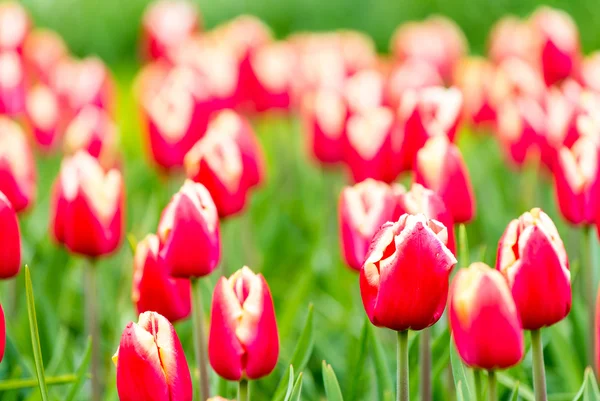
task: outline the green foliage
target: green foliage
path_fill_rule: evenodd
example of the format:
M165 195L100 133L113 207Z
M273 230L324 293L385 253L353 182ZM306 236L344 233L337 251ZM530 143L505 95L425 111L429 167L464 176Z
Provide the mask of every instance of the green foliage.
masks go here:
M330 365L323 361L323 368L322 370L326 396L328 401L343 401L343 397L341 391L337 378L334 371Z

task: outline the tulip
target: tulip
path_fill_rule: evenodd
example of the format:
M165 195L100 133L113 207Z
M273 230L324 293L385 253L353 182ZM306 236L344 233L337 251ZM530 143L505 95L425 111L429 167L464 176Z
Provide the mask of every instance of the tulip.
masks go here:
M346 123L348 116L347 107L342 96L333 90L321 89L312 92L306 93L303 97L301 105L301 114L303 122L303 127L307 137L308 147L315 158L322 163L329 164L336 163L343 160L344 138Z
M4 356L5 351L6 339L6 328L4 312L1 303L0 306L0 362L1 362Z
M600 51L595 51L589 55L583 60L581 68L581 76L582 82L585 87L590 89L596 92L600 92Z
M522 331L516 306L506 282L501 274L482 263L474 263L467 269L461 269L453 280L449 297L449 306L450 326L455 344L462 359L471 367L489 370L496 369L505 369L515 365L522 359L524 352L524 345Z
M0 116L0 191L4 193L11 203L15 211L19 212L29 207L34 200L36 193L36 176L35 165L32 153L26 138L20 126L16 123L6 117Z
M157 236L150 234L137 244L134 259L134 269L132 299L137 309L138 314L148 311L156 311L173 323L186 318L190 315L191 305L190 280L184 279L171 278L169 274L169 268L159 255L159 240Z
M116 165L118 133L118 128L106 111L93 105L89 105L84 107L69 124L65 130L64 143L64 150L66 155L72 155L76 153L80 150L84 150L92 156L98 159L103 168L108 170Z
M248 122L236 113L230 110L225 110L216 115L211 122L205 135L188 153L185 158L185 165L188 178L203 184L211 194L221 217L230 216L239 212L245 207L250 189L259 184L263 178L263 156L260 147Z
M339 204L339 227L343 257L348 265L359 272L363 264L370 244L373 237L384 223L394 220L397 204L392 188L385 183L371 179L367 179L353 186L346 186L341 192Z
M0 3L0 51L16 51L21 54L24 41L30 30L32 23L24 7L16 1L9 1Z
M62 134L62 115L57 97L50 88L40 83L28 91L27 95L25 108L27 125L33 136L36 142L43 150L48 151L54 149Z
M124 224L124 186L121 173L114 168L105 173L97 160L84 151L79 151L73 156L63 160L59 175L53 186L52 205L51 229L56 241L65 245L71 252L81 254L93 258L111 253L119 246L123 238Z
M448 290L448 279L452 268L457 261L446 245L447 239L447 230L441 223L427 218L423 215L411 215L405 214L395 223L387 222L379 230L373 239L360 274L360 285L363 304L370 320L374 325L398 331L413 330L422 330L434 324L441 316L445 307ZM427 291L420 290L427 287Z
M54 32L46 29L37 28L28 35L23 46L23 58L27 75L30 79L49 85L51 81L51 77L56 67L60 61L68 57L68 49L64 41L61 36Z
M352 76L360 71L375 67L377 60L377 54L375 42L369 35L358 31L348 30L339 30L333 34L337 37L340 50L346 69L348 76Z
M402 95L397 112L398 122L401 133L401 149L400 160L402 170L408 170L414 165L417 152L422 148L430 137L436 135L446 135L452 142L456 135L461 114L463 100L461 92L456 88L447 89L440 87L432 87L419 90L408 90Z
M344 160L349 169L354 182L359 182L369 178L389 182L393 181L399 173L395 160L400 147L394 148L392 133L394 128L394 116L390 109L383 107L378 107L350 117L347 124L347 141L344 153Z
M187 180L179 191L175 194L161 215L158 227L158 235L161 245L160 256L170 269L171 275L185 278L202 277L211 273L216 267L220 259L221 252L220 245L219 222L216 208L209 192L203 185Z
M211 365L216 372L225 379L237 381L249 379L258 379L269 374L276 367L279 351L279 340L274 308L270 291L267 283L262 274L255 274L247 267L243 267L232 275L229 279L222 277L217 283L213 294L209 340L209 357Z
M418 151L415 169L415 181L439 194L456 223L463 223L472 220L475 214L476 205L468 171L459 149L442 134L429 139L423 148Z
M536 208L511 221L499 242L496 267L506 278L512 291L521 319L524 328L528 330L534 330L557 323L569 313L571 306L571 294L570 275L567 255L562 241L552 220L540 209Z
M371 110L383 106L385 83L383 75L376 70L372 69L359 72L347 80L344 88L344 92L350 114L356 114L367 113Z
M399 105L401 101L403 93L408 90L417 90L430 87L443 86L443 81L436 68L428 63L424 61L416 59L408 59L400 64L396 65L390 73L386 86L386 100L395 110Z
M507 16L500 19L493 27L491 31L488 49L488 57L494 64L499 64L508 59L519 59L531 65L535 65L539 62L536 57L537 51L537 35L533 26L527 22L519 19L513 16Z
M411 214L423 214L429 219L433 219L438 221L446 227L448 233L447 248L454 254L456 254L456 242L454 230L454 224L452 216L446 207L442 198L432 190L428 189L417 183L413 183L408 193L401 185L394 185L393 190L396 196L398 203L396 212L393 221L397 220L400 216L406 213Z
M18 220L14 209L6 196L0 190L0 226L3 228L0 231L0 279L6 279L14 277L19 273L21 262L21 240Z
M168 51L180 44L200 29L201 21L197 8L190 2L179 0L161 0L149 4L144 13L142 20L142 42L141 46L144 59L149 60L154 60L168 57Z
M545 82L549 86L557 82L570 76L577 76L579 73L579 66L582 55L580 50L579 35L576 24L570 16L566 12L548 7L539 7L531 17L531 22L539 37L541 49L539 51L542 69Z
M118 394L121 401L168 401L172 400L191 401L193 397L191 377L183 349L174 328L166 318L155 312L145 312L140 315L138 323L130 322L124 330L117 353L113 357L116 368Z
M25 74L23 64L19 54L14 51L0 51L0 115L4 114L15 115L19 114L23 111L25 100Z

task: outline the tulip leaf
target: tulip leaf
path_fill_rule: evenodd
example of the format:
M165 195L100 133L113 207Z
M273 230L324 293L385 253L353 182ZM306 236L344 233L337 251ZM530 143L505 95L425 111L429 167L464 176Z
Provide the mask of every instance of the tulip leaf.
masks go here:
M289 401L293 390L294 384L294 372L293 365L290 365L288 371L289 369L288 381L287 390L284 399L284 401Z
M92 341L89 337L85 349L84 355L77 369L76 374L77 378L70 390L64 401L73 401L77 395L84 383L87 378L87 373L91 357Z
M312 352L314 344L314 336L313 311L314 309L312 303L309 307L305 325L298 341L291 360L290 366L294 366L295 371L301 372L307 364ZM286 382L285 378L289 376L290 367L288 367L277 387L273 399L275 401L280 401L284 399L286 391Z
M25 279L26 291L27 305L30 329L31 341L32 343L36 374L41 397L42 401L48 401L49 399L44 369L43 361L36 315L35 306L35 302L32 285L29 267L26 264L25 269Z
M303 374L304 373L300 372L294 384L292 392L289 401L300 401L301 399L302 386Z
M574 396L573 401L596 401L600 399L600 393L597 382L594 376L593 370L589 367L585 370L583 383L578 393Z
M505 372L501 371L497 371L496 376L498 383L510 389L514 389L517 382L515 379ZM530 387L523 383L519 383L519 387L518 392L520 397L527 401L535 401L535 396L533 391Z
M336 375L331 366L324 361L322 370L323 378L325 389L326 396L328 401L343 401L343 397L341 391Z
M451 337L450 344L450 357L452 369L453 376L457 393L457 398L459 392L462 393L463 399L467 401L472 400L466 373L466 369L456 349L454 342Z
M353 357L353 361L350 365L350 381L348 389L346 393L348 401L353 401L359 399L363 399L360 395L361 388L360 386L366 382L363 377L365 373L365 362L367 354L367 349L369 338L369 329L370 321L366 316L358 343L358 350L353 349L350 353Z
M518 380L513 388L513 389L509 398L509 401L518 401L519 395L519 384Z
M372 348L371 356L375 370L375 376L377 383L378 400L385 401L393 397L392 390L394 386L383 348L372 326L370 324L367 326L369 330L369 336Z
M460 380L459 379L456 383L456 395L457 401L468 401L466 400L465 400L462 388L463 388L463 382Z

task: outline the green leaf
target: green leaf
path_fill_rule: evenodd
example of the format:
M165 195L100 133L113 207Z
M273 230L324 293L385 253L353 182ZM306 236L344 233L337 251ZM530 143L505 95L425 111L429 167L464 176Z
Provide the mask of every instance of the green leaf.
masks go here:
M29 267L26 264L25 269L25 278L27 305L31 339L35 364L35 368L42 401L49 401L49 399L44 370L43 360L40 343L35 307L35 303Z
M383 347L377 337L372 325L368 325L370 341L372 348L371 356L375 370L375 376L377 383L378 400L382 401L386 401L393 398L393 392L394 384L387 364Z
M517 381L505 372L497 371L496 374L497 381L505 387L511 389L513 389L517 383ZM519 383L519 396L527 401L535 401L535 396L533 391L530 387L523 383Z
M460 380L456 382L456 391L457 401L466 401L466 398L465 400L462 388L463 390L463 382Z
M303 378L303 374L304 373L300 372L297 379L295 383L291 394L290 401L300 401L301 399L302 384Z
M468 239L466 231L466 228L464 224L460 224L459 227L458 239L459 245L459 254L458 267L468 267L470 262L468 246Z
M312 304L308 307L308 312L304 328L300 336L292 357L290 365L295 367L294 370L301 372L305 367L312 353L314 345L314 334L313 311L314 309ZM289 376L290 367L288 367L277 387L273 399L275 401L283 400L285 396L286 388L285 378Z
M294 385L294 372L293 365L290 365L288 371L289 369L288 381L287 390L284 399L284 401L288 401L290 400Z
M92 343L92 339L89 337L86 346L83 357L77 369L76 374L77 378L75 382L71 388L65 400L66 401L73 401L77 395L84 383L87 378L87 374L91 356Z
M457 393L457 398L460 391L465 401L471 400L471 392L469 388L468 381L466 373L466 369L462 362L459 356L452 338L451 337L450 344L450 357L452 369L453 376Z
M600 392L592 369L589 366L585 371L584 375L584 379L581 387L577 394L574 396L573 401L596 401L600 399Z
M341 391L337 378L331 366L324 361L322 370L323 378L325 389L326 396L328 401L343 401L343 397Z
M519 384L518 380L513 388L513 389L509 398L509 401L518 401L519 395Z
M135 255L136 250L138 242L134 234L132 233L128 233L127 236L127 241L130 249L133 255Z
M350 376L349 375L350 380L348 390L346 393L348 401L352 401L364 398L359 395L361 389L360 385L365 383L364 377L365 371L365 362L367 354L367 349L369 338L369 328L370 322L368 318L366 318L361 331L361 335L358 342L358 349L352 349L351 355L353 355L353 363L351 363Z
M7 391L18 390L35 387L39 385L37 379L8 379L0 382L0 391ZM49 386L62 385L72 383L77 380L77 376L73 374L68 374L64 375L57 376L49 377L51 376L46 377L46 384Z

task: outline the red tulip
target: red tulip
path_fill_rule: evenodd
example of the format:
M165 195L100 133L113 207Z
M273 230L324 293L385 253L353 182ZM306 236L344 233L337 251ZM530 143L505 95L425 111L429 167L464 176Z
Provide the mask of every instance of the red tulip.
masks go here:
M23 111L25 102L25 73L22 61L18 53L14 51L0 51L0 115L4 114L15 115L19 114Z
M459 223L468 222L474 218L476 206L468 170L458 147L451 143L445 135L438 135L429 139L423 148L418 151L415 169L415 182L433 190L440 195L453 218L454 222Z
M118 394L121 401L169 401L173 400L190 401L194 398L191 377L183 349L174 328L166 318L155 312L145 312L139 316L139 323L130 322L124 330L117 353L113 357L116 368Z
M23 58L27 75L31 79L38 81L46 85L50 85L52 73L60 61L68 57L68 49L63 39L55 32L41 28L37 28L28 35L23 46Z
M403 93L408 90L417 90L429 87L442 86L443 81L436 68L423 60L415 59L408 59L394 67L390 73L386 87L386 100L395 110L399 105L401 101Z
M537 208L520 216L518 220L511 221L499 242L496 267L506 278L511 289L524 329L534 330L555 324L567 316L571 307L571 297L570 274L566 251L553 222L544 212Z
M330 164L339 162L343 160L344 142L344 138L346 123L348 116L347 107L342 96L333 90L323 89L307 93L303 97L302 101L301 114L303 121L303 125L307 138L308 146L313 156L322 163Z
M466 364L472 367L489 370L496 369L504 369L516 365L523 358L524 350L524 343L522 331L516 306L506 282L501 274L483 263L474 263L467 269L461 269L453 280L450 292L449 303L450 328L459 354Z
M0 227L3 227L0 231L0 279L6 279L14 277L19 273L21 262L21 240L18 220L15 212L7 197L0 191Z
M525 21L512 16L507 16L500 19L494 26L491 31L490 35L488 55L490 60L495 64L499 64L505 60L514 58L522 60L531 65L536 65L540 62L537 58L537 35L532 25Z
M201 23L199 14L197 8L190 2L179 0L161 0L149 4L144 13L142 20L142 43L141 45L143 57L147 60L154 60L164 58L168 58L168 54L170 50L183 42L193 34L199 30Z
M24 41L30 30L32 24L26 10L22 5L15 1L8 1L6 2L0 3L0 51L16 51L21 53Z
M114 168L105 173L97 160L84 151L79 151L73 156L63 160L58 178L54 183L51 208L51 229L57 242L64 244L71 252L93 257L104 255L111 253L119 246L123 238L124 226L124 186L121 173Z
M393 221L397 220L400 216L406 213L415 215L418 214L423 214L429 219L433 219L438 221L446 227L448 233L447 248L454 254L456 254L456 242L454 230L454 222L452 216L446 207L442 198L432 190L428 189L417 183L413 183L408 193L402 185L394 185L393 187L398 203L398 207Z
M16 211L19 212L27 208L34 200L36 193L36 176L35 165L32 153L24 133L20 126L13 121L0 115L0 191L4 193L9 200Z
M25 109L26 113L26 122L36 142L43 150L48 151L54 148L62 135L63 118L57 97L52 90L43 84L39 84L30 89L27 94Z
M171 278L169 268L159 255L159 240L156 235L150 234L137 244L134 260L134 270L132 294L132 299L136 307L138 314L148 311L156 311L172 322L187 318L191 310L191 289L189 279Z
M3 309L1 303L0 305L0 362L1 362L4 356L5 351L6 339L6 327L4 314Z
M368 179L352 186L346 187L342 190L339 203L339 218L340 236L343 256L347 264L352 268L359 271L363 264L370 244L373 237L384 223L394 220L397 204L392 188L383 182Z
M116 165L118 138L118 128L106 111L95 106L90 105L84 107L67 126L64 136L64 150L66 155L70 155L74 154L80 150L84 150L94 157L98 159L103 168L108 170Z
M580 105L580 100L583 96L582 89L579 84L571 80L567 80L561 89L554 87L548 90L545 101L545 108L547 119L546 135L543 148L544 149L543 156L547 165L553 167L557 156L558 150L563 146L571 148L580 136L577 126L578 115L585 113Z
M394 126L394 116L390 109L383 107L369 109L350 117L347 124L347 141L344 153L344 160L349 169L354 182L359 182L369 178L389 182L393 181L399 173L396 160L399 146L395 149L392 134Z
M170 270L172 276L179 277L200 277L210 274L216 267L220 259L221 252L220 247L219 221L215 205L208 190L202 185L186 180L179 192L175 194L162 213L158 228L158 235L161 245L160 255Z
M540 50L541 64L544 78L547 85L549 86L557 82L570 76L578 76L581 57L581 53L579 39L579 35L576 24L567 12L542 6L531 16L531 21L539 37L541 49Z
M422 148L430 137L436 135L445 135L453 141L457 131L462 109L462 93L456 88L447 89L440 87L431 87L418 90L407 90L402 96L397 112L398 122L402 139L400 160L402 165L402 170L408 170L413 166L417 152Z
M570 222L574 224L594 224L598 210L598 204L600 200L600 177L599 173L600 161L600 149L596 141L588 136L583 136L571 148L563 147L558 151L557 163L554 169L555 189L558 205L563 216Z
M206 186L211 194L221 217L231 216L241 211L246 204L249 190L260 183L263 178L263 158L261 149L248 122L236 113L230 110L225 110L216 115L211 122L205 135L189 152L185 158L186 173L189 178Z
M227 380L258 379L269 374L276 367L279 351L279 341L275 313L271 294L267 283L262 274L255 274L248 267L244 267L228 278L222 277L217 283L213 294L210 331L208 345L208 352L211 365L218 374Z
M386 327L396 331L413 330L421 330L435 324L442 314L447 301L449 276L452 268L457 261L445 244L447 240L447 230L440 222L428 219L423 215L411 215L405 214L395 223L389 222L384 224L374 238L360 273L360 288L364 307L370 320L375 326Z

